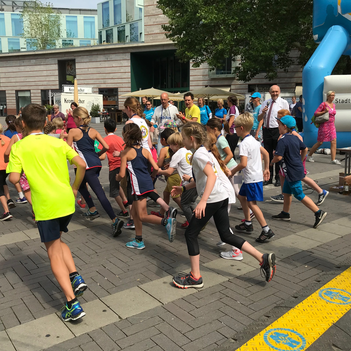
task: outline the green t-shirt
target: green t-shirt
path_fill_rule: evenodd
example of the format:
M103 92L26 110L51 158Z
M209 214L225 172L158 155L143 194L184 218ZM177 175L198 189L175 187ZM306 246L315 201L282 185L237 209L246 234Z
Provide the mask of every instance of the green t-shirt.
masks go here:
M186 108L185 111L185 115L187 119L191 119L196 117L198 123L201 123L201 115L199 107L194 104L193 105L190 109Z
M227 156L227 155L224 151L225 148L228 147L230 148L228 142L224 136L222 134L217 140L216 145L220 155L221 159L224 160ZM227 164L227 167L230 169L234 168L237 164L233 157Z
M35 134L28 136L14 144L11 150L9 163L7 167L7 173L13 172L18 173L25 172L31 191L33 210L38 221L48 220L63 217L74 213L75 209L75 198L70 183L69 173L67 164L67 160L71 161L78 154L62 140L43 134Z

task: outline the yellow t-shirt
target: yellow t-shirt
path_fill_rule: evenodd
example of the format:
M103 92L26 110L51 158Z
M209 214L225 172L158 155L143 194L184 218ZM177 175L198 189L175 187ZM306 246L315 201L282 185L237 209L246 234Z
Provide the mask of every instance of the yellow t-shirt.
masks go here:
M67 143L62 140L43 134L30 135L19 141L12 146L9 162L7 169L7 173L13 172L18 173L25 172L30 187L33 206L33 210L38 221L47 220L63 217L71 214L75 212L75 198L70 183L67 159L71 162L74 157L78 155Z
M199 107L194 104L193 105L190 109L186 108L185 111L185 115L187 119L191 120L191 119L196 117L198 123L201 123L200 112L200 111Z

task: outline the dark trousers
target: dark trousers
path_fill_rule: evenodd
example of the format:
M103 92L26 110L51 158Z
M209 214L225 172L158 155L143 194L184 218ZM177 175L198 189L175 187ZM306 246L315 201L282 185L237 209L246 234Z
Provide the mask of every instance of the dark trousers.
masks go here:
M280 134L279 133L279 128L263 128L263 141L264 147L269 154L270 163L271 162L273 158L273 153L276 148L278 139ZM274 167L275 169L275 179L278 180L279 178L279 167L280 163L276 163ZM274 179L273 178L273 166L269 166L270 176L270 180Z
M296 125L298 129L298 132L302 132L303 130L303 119L301 118L295 118L296 122Z
M227 134L226 137L227 140L230 148L233 154L234 161L236 159L235 157L235 153L234 153L238 143L239 139L239 138L236 133L232 134Z

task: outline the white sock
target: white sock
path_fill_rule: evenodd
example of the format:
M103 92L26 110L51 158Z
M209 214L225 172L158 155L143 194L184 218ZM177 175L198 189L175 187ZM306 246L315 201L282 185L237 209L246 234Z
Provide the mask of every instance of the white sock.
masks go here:
M23 192L18 192L19 197L21 200L24 196Z

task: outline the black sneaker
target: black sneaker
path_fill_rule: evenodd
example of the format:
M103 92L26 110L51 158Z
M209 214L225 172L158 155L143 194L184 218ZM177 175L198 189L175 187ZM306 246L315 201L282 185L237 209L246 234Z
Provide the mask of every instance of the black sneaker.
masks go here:
M251 234L252 231L253 233L253 225L248 225L244 222L239 225L236 225L235 227L235 231L239 232L248 233L246 234Z
M15 208L16 206L13 200L12 199L8 199L7 202L7 206L10 208Z
M323 190L322 194L319 194L318 196L318 200L316 204L318 206L320 206L324 201L328 195L329 193L329 191Z
M283 194L278 194L280 195L272 196L269 198L274 202L280 203L284 203L284 198Z
M126 218L124 217L129 217L129 215L128 211L125 211L125 213L122 209L117 215L118 217L122 217Z
M321 209L319 214L315 214L315 222L313 226L313 228L317 228L323 221L326 216L327 216L327 212L326 212L322 210Z
M126 229L135 229L134 221L130 219L129 219L127 223L123 225L123 228Z
M291 217L290 219L290 214L282 211L283 212L281 212L277 215L273 215L272 218L275 219L286 221L290 221Z
M265 278L266 282L270 282L274 276L276 271L276 267L275 262L276 258L274 253L266 254L268 253L264 254L263 255L263 260L261 264L260 262L261 269L261 273Z
M123 220L116 218L114 223L112 225L112 233L113 237L116 237L120 235L122 231L121 230L124 224Z
M172 207L169 207L169 209L166 213L166 217L167 219L170 218L176 218L177 214L177 209Z
M256 242L261 243L263 243L275 236L275 235L271 229L268 229L270 230L266 233L263 229L260 235L256 240Z
M190 288L202 288L204 284L203 285L203 280L201 276L198 280L193 279L192 273L188 273L190 274L181 275L174 277L173 278L173 283L179 288L185 289Z
M0 218L0 221L5 221L10 219L13 218L13 217L10 212L6 212L8 213L4 213Z
M100 217L100 215L96 209L94 212L90 212L90 210L88 210L88 211L82 214L85 218L90 218L88 219L93 220L99 217Z

